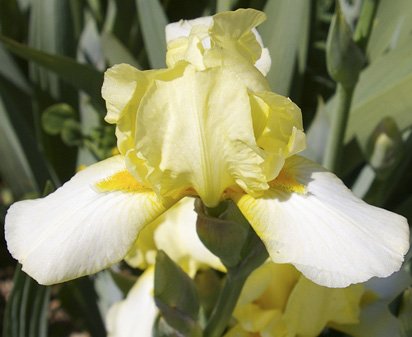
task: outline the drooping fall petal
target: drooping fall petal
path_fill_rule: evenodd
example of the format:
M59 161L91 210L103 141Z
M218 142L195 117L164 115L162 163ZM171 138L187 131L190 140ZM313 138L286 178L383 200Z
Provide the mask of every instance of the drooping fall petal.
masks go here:
M405 218L391 212L367 204L353 195L336 176L328 172L320 166L301 157L295 156L287 160L283 169L278 177L270 183L271 187L261 198L255 198L246 194L238 194L233 197L238 206L265 244L273 261L280 263L291 263L308 278L318 284L330 287L344 287L354 283L363 282L374 276L386 277L399 270L409 246L409 229Z
M143 227L171 206L158 198L154 192L139 185L126 169L123 156L116 156L91 166L78 173L67 183L45 198L18 202L11 206L6 217L6 238L10 253L23 265L23 269L41 284L52 284L94 273L123 259Z

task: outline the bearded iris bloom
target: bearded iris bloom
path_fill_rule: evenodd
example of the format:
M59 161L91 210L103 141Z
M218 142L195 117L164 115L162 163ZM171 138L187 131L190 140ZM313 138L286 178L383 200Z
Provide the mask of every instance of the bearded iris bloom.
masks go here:
M254 28L264 20L264 14L253 10L238 10L189 24L179 23L180 31L168 37L167 69L142 71L125 64L114 66L106 72L102 91L107 107L106 121L115 124L119 155L97 163L78 173L57 191L42 199L17 202L9 209L6 219L6 238L10 253L23 264L23 269L40 283L51 284L94 273L123 259L134 245L142 229L183 198L198 197L208 207L214 207L224 200L233 200L264 243L272 260L278 263L291 263L309 279L319 284L331 287L344 287L352 283L362 282L374 276L385 277L399 269L409 245L408 225L404 218L388 211L368 205L353 195L338 178L318 165L296 155L306 147L300 109L287 98L271 92L265 76L269 62Z

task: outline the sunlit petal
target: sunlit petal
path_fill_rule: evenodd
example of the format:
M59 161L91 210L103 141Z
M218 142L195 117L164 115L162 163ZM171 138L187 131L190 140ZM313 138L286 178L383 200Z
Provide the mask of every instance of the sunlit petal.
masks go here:
M188 66L183 76L171 81L157 81L150 92L146 94L139 110L137 120L136 148L150 165L151 172L148 178L153 187L163 195L173 195L192 187L208 206L215 206L222 198L223 190L236 183L246 190L261 190L268 187L260 166L263 162L263 153L256 145L253 130L249 99L246 88L237 78L236 74L221 68L215 68L197 72L192 66Z
M57 283L96 272L122 259L135 241L140 230L172 205L162 203L153 191L141 187L126 170L123 156L116 156L93 165L78 173L66 184L45 198L18 202L11 206L6 216L6 235L9 251L23 265L23 269L40 283L45 284Z
M128 294L125 300L117 303L113 306L110 309L107 316L107 327L108 337L153 337L152 331L158 312L153 296L154 278L154 269L149 267L139 279Z
M272 187L260 198L254 198L249 195L238 195L233 197L242 212L250 222L265 244L274 262L294 264L306 277L319 284L331 287L344 287L352 283L364 282L374 276L385 277L398 270L409 247L409 229L405 218L393 213L367 204L353 195L336 176L316 164L298 156L288 159L278 181L271 182Z
M199 268L207 266L220 270L224 270L223 266L219 259L214 255L203 245L198 236L196 230L196 224L197 214L194 210L194 198L184 198L149 225L144 228L139 236L134 248L129 252L128 263L136 267L143 267L154 263L154 254L157 249L162 249L171 258L183 268L189 275L193 276Z
M341 289L323 287L316 284L303 277L301 277L290 294L284 314L284 319L287 324L289 332L291 336L318 336L325 327L331 322L353 324L358 323L358 319L360 311L360 302L364 289L363 285L353 285L347 288L339 288Z
M264 76L270 71L271 61L267 48L264 48L263 42L255 27L265 20L265 14L252 9L240 9L234 12L226 12L217 14L212 17L205 17L192 20L182 20L178 22L172 23L166 26L166 40L168 44L167 59L168 66L171 67L177 62L181 60L185 60L196 66L200 70L204 70L210 63L204 60L208 51L216 46L221 50L225 50L224 54L232 55L228 58L242 58L242 62L247 62L254 65Z

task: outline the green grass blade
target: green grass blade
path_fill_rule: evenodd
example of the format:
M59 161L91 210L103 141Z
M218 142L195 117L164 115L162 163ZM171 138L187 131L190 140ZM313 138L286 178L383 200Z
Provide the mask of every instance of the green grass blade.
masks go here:
M356 136L360 144L361 148L365 150L370 135L377 125L384 117L389 116L393 118L402 131L412 125L412 86L412 64L411 60L412 50L412 38L409 38L408 42L383 56L377 60L362 72L358 85L356 89L346 135L346 142Z
M152 68L161 68L165 67L166 44L165 35L165 27L168 21L163 9L158 0L136 0L137 11L146 49L149 58L149 62Z
M122 43L116 36L109 32L106 32L102 34L101 40L102 44L103 52L109 64L109 65L113 65L121 63L126 63L136 67L137 68L141 69L141 67L137 61L130 52Z
M8 49L15 54L27 60L32 61L45 68L52 71L64 80L69 83L77 89L82 90L88 94L95 105L104 109L104 103L101 97L101 88L103 81L103 74L89 65L81 64L70 58L62 56L49 54L26 46L0 35L0 41Z
M299 46L307 44L302 38L302 32L308 31L308 17L310 13L310 2L298 0L279 0L277 1L268 1L264 9L268 19L258 29L261 33L264 44L269 50L272 60L272 64L271 69L267 76L272 89L279 94L288 95L289 93L294 72L298 59Z
M50 291L48 287L40 285L21 270L21 265L17 266L13 282L14 285L5 310L3 336L6 337L47 337L47 315Z

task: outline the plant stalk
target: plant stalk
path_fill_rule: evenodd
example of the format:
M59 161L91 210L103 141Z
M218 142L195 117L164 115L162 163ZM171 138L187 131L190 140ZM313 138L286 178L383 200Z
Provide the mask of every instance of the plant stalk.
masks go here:
M249 247L253 247L248 255L234 268L228 268L228 272L225 281L224 285L220 293L218 301L213 311L209 321L204 331L204 337L221 337L231 318L242 289L249 275L269 257L265 247L258 237L254 233L249 243Z
M323 165L332 172L335 172L340 165L340 161L342 157L344 138L347 127L350 108L355 87L345 87L340 83L338 83L336 92L337 102L337 106L332 121L329 138L325 154Z
M237 275L229 271L226 278L223 288L221 291L217 304L208 323L204 332L204 337L221 337L231 317L244 284L248 276Z

